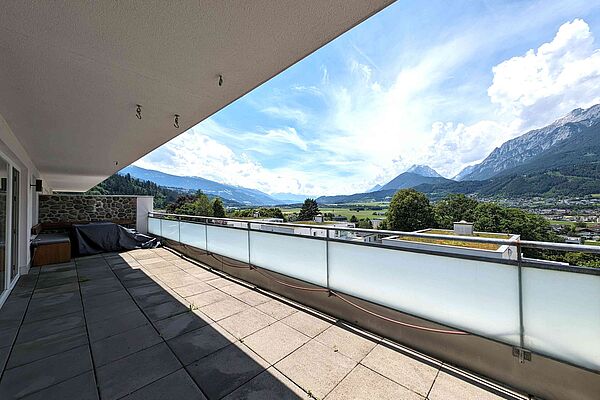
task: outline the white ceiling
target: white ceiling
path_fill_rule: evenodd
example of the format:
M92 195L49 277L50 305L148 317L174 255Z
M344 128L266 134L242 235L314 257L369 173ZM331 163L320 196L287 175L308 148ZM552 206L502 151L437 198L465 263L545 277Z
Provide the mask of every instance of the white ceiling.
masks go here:
M84 191L204 119L362 21L389 4L393 0L344 0L164 1L70 1L0 0L0 112L31 157L50 187L55 190ZM143 105L141 121L134 116L136 103ZM180 130L173 127L173 114L180 114ZM219 73L225 77L223 87L217 85Z

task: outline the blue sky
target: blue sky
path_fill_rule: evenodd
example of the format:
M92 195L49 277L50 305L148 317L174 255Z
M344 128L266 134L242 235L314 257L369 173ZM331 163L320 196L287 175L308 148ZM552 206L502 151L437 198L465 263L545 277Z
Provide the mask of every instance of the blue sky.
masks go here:
M600 35L600 3L592 1L404 1L400 0L209 118L136 162L140 166L178 175L191 175L274 193L285 192L312 195L357 193L386 182L416 163L429 165L445 176L452 177L465 167L480 161L503 142L529 130L549 123L577 107L587 107L600 102L600 44L593 38Z

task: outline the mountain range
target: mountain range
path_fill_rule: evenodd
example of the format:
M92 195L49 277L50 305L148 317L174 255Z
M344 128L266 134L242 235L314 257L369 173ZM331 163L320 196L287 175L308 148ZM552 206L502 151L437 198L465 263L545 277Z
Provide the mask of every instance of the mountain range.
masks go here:
M206 195L216 196L239 203L243 205L273 205L293 203L298 201L283 201L258 190L219 183L214 181L199 177L187 176L178 176L165 173L158 171L141 168L133 165L131 165L119 171L119 174L124 175L128 174L139 179L151 181L163 187L191 190L202 190Z
M428 194L431 198L437 198L450 193L461 193L485 196L522 197L541 196L581 196L600 192L600 104L586 109L576 109L545 127L533 130L507 142L495 149L481 163L467 167L451 180L432 175L431 168L424 166L413 166L376 191L345 196L322 196L316 200L321 203L339 203L381 201L389 200L397 189L411 187Z
M597 123L600 119L600 103L585 110L578 108L547 126L539 129L532 130L516 138L509 140L491 152L481 163L465 168L454 179L459 181L468 180L483 180L491 178L515 167L528 163L546 151L559 145L563 142L577 134L579 128L589 127Z

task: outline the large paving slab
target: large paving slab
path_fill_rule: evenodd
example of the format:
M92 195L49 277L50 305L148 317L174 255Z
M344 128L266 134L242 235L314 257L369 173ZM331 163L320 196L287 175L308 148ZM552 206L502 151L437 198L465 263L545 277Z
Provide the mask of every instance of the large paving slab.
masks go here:
M455 373L446 373L440 363L403 352L376 337L356 331L336 320L316 313L204 268L162 248L107 254L75 259L71 262L30 269L30 274L23 276L0 311L0 399L79 399L83 400L108 399L146 400L161 399L333 399L498 399L489 388Z

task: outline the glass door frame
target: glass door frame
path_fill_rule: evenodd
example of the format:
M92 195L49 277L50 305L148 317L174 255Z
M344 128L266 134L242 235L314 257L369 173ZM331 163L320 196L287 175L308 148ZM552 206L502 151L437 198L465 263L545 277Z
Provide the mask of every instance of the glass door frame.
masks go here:
M12 203L13 205L13 168L19 172L19 189L23 186L22 178L23 176L21 168L9 157L4 152L0 150L0 159L7 164L7 172L6 209L5 244L4 259L5 263L4 278L4 287L0 291L0 308L5 301L16 284L21 274L19 262L21 252L17 250L17 272L14 278L11 280L13 244L12 228L13 210ZM22 238L18 230L16 234L17 240L17 247ZM19 212L17 224L21 226L21 209ZM19 203L21 200L21 193L19 193Z

